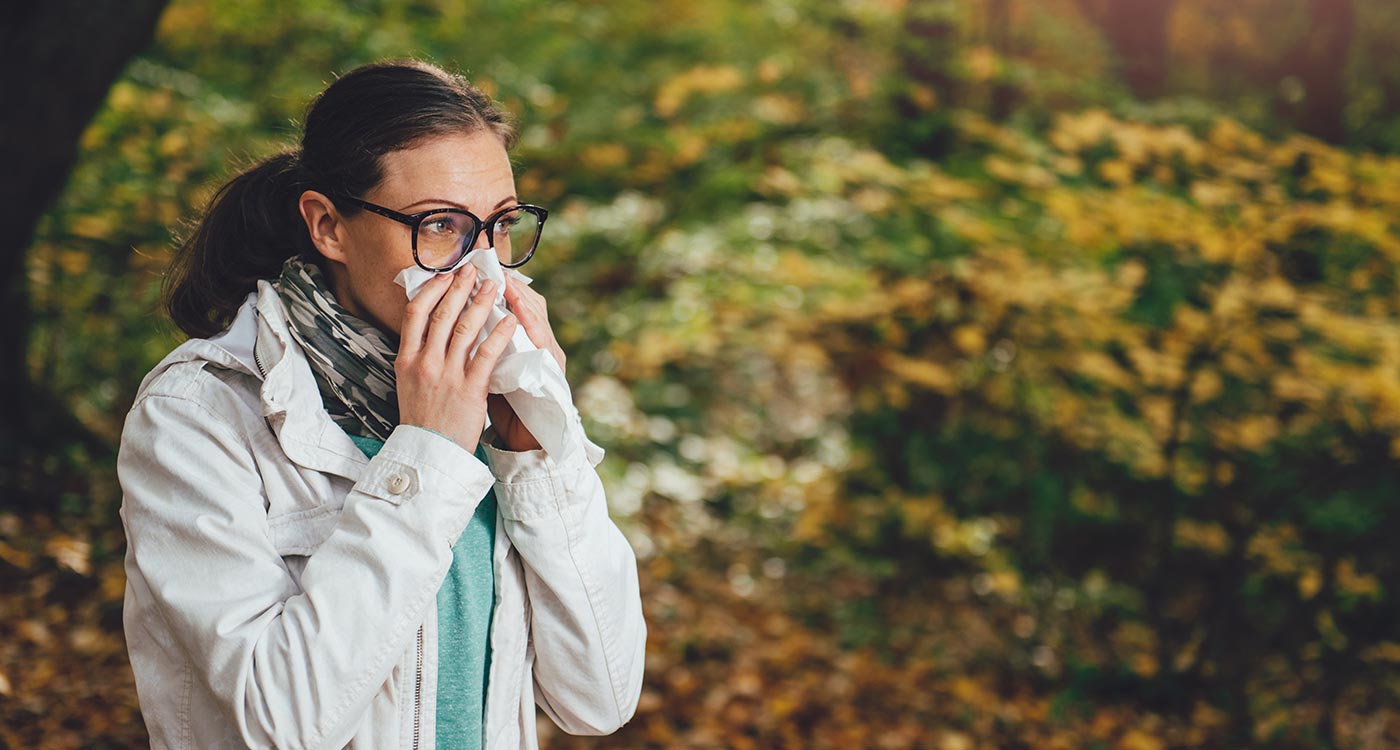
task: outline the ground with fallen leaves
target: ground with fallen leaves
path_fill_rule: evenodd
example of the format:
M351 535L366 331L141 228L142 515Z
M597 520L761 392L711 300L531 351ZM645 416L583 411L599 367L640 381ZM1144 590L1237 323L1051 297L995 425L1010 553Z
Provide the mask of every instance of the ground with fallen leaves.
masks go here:
M549 750L584 748L934 748L945 750L996 748L1155 750L1218 747L1223 714L1199 700L1182 715L1163 715L1125 700L1076 696L1029 663L1028 644L1016 634L1018 610L993 596L979 596L967 579L908 576L899 581L773 564L736 587L726 556L744 552L706 545L679 555L654 553L641 561L640 572L649 631L646 680L636 715L620 732L608 737L565 736L540 713L540 744ZM121 531L84 532L76 522L6 513L0 521L0 747L136 748L148 745L120 626L123 579ZM1339 733L1353 748L1392 748L1400 735L1400 719L1387 713L1345 713ZM1306 705L1277 719L1274 729L1309 717Z

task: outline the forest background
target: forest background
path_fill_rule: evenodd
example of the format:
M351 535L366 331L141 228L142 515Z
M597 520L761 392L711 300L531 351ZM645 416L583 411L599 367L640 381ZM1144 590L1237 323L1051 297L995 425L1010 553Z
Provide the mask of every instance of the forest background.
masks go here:
M1400 6L1388 0L509 0L132 0L57 0L18 7L0 27L0 163L1 384L12 397L0 443L0 747L123 748L147 744L121 631L124 543L114 467L120 428L142 375L181 339L156 302L171 249L223 178L291 140L308 100L337 73L386 56L419 55L462 71L518 115L523 139L514 155L520 196L554 211L529 272L547 298L589 434L609 452L602 466L612 512L638 554L649 633L646 684L635 719L611 738L568 737L541 718L544 748L1377 748L1400 746L1400 470Z

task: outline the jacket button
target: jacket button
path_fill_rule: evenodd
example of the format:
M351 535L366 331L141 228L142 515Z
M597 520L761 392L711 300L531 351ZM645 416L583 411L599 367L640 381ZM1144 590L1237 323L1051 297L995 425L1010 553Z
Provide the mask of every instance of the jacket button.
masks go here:
M408 490L411 483L409 476L404 473L396 473L389 478L387 485L388 490L391 494L398 495L403 493Z

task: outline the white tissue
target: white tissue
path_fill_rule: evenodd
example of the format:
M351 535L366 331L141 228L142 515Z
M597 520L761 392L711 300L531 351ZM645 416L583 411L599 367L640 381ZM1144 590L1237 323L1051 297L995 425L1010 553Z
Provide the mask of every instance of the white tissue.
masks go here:
M585 440L579 415L573 403L570 389L563 372L551 354L534 346L522 326L518 325L490 377L488 388L489 393L503 394L519 418L545 451L558 462L568 461L575 451L582 449ZM507 272L528 285L532 279L515 270L501 267L495 248L477 248L469 253L450 269L436 273L451 273L469 262L478 269L477 283L471 295L474 299L483 281L490 278L495 284L495 301L469 355L474 357L477 348L509 311L504 298L505 276ZM393 281L405 288L408 299L413 299L424 284L437 274L414 265L401 270Z

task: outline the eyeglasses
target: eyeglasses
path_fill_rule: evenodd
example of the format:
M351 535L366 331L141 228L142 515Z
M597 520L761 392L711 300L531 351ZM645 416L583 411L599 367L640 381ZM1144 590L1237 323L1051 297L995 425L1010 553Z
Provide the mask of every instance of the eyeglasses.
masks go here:
M516 268L527 262L537 247L548 212L545 208L528 204L521 204L503 209L490 215L484 222L468 210L453 208L436 208L412 214L406 214L344 194L337 196L357 206L412 227L412 246L415 262L423 269L434 272L449 270L473 249L481 231L485 229L489 244L508 260L501 260L501 266Z

